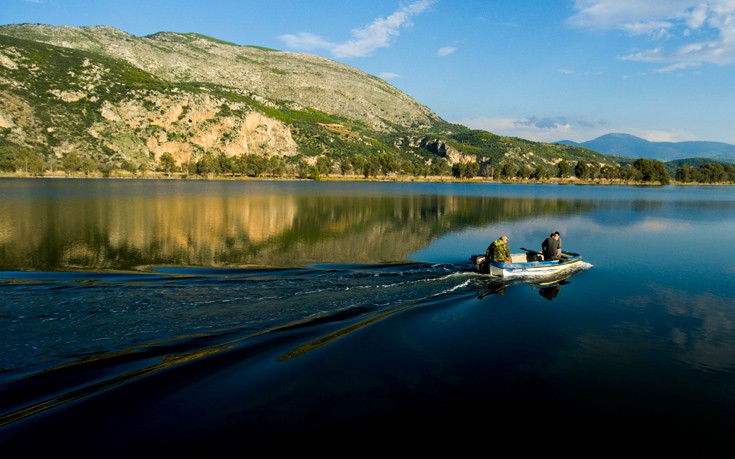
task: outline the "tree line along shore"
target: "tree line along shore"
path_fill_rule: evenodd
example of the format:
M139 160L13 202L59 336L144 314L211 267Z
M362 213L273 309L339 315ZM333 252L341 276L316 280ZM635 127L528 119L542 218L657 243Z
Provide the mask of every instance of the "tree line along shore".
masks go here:
M456 163L452 165L443 157L436 158L428 163L404 161L382 155L366 158L358 155L337 162L324 156L296 159L245 154L238 156L205 154L196 161L178 164L171 153L165 153L150 167L130 163L104 164L74 152L66 153L51 164L38 153L30 150L21 153L16 150L12 155L0 151L0 177L69 177L136 178L223 179L268 179L394 181L449 181L529 183L664 184L735 184L735 165L716 162L705 162L696 166L684 165L673 167L660 161L640 158L618 167L582 161L571 163L562 159L554 165L519 165L509 161L498 164L480 164L476 162Z

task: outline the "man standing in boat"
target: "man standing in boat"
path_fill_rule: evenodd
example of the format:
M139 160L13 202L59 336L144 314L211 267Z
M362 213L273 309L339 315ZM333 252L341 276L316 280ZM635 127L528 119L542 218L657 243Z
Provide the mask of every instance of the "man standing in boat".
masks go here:
M543 254L544 256L544 260L562 260L562 245L559 232L557 231L550 234L550 236L543 241L541 245Z

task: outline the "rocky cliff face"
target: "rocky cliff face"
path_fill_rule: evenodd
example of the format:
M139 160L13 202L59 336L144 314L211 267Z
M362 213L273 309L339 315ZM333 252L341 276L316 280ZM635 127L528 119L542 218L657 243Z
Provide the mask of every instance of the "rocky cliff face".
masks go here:
M162 154L169 153L180 163L195 161L199 152L219 151L227 156L236 156L245 154L291 156L297 154L298 148L291 134L290 128L283 123L256 112L247 112L240 116L221 116L223 101L206 95L195 95L161 96L152 101L154 107L151 111L138 99L132 98L115 105L105 100L100 108L101 120L90 126L88 133L102 142L105 147L119 155L125 155L130 148L148 153L152 159L159 160ZM147 136L139 136L127 143L115 141L128 130L148 132Z

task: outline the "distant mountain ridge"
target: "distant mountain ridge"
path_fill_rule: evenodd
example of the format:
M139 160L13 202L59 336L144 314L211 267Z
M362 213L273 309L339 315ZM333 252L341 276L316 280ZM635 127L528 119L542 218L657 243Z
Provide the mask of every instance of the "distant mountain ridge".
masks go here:
M583 147L605 155L658 160L663 162L693 158L705 158L728 163L735 163L735 145L720 142L700 141L670 142L651 142L632 135L620 133L613 133L604 135L592 140L579 143L568 140L562 140L554 143L563 145Z

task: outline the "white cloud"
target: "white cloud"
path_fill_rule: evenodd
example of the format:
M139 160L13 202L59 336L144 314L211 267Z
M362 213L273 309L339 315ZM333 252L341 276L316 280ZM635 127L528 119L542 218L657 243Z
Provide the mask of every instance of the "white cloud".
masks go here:
M624 132L642 138L651 142L677 142L697 140L691 133L676 131L661 131L651 130L629 129Z
M702 65L701 63L687 62L679 62L681 63L676 63L668 66L662 67L656 70L657 73L668 73L673 72L678 70L682 70L695 67L698 67Z
M605 121L591 121L583 119L573 119L565 116L549 117L544 118L532 116L524 118L508 118L484 117L461 120L455 122L473 129L484 130L501 136L514 137L540 142L555 142L563 140L569 140L577 142L589 141L606 134L623 132L649 141L664 142L677 142L697 139L689 132L644 130L636 127L624 126L613 128Z
M651 21L647 22L640 22L621 25L621 29L632 35L647 35L657 39L667 38L671 36L669 31L674 25L668 21Z
M313 51L319 49L328 49L334 46L333 44L312 33L303 32L298 34L292 34L282 35L279 37L289 48L306 51Z
M437 55L441 57L443 57L451 54L455 52L457 49L456 47L442 47L437 50Z
M364 28L352 30L353 39L333 47L332 51L336 57L361 57L369 55L377 49L390 46L393 39L399 35L401 28L411 26L411 18L416 15L422 13L434 4L436 0L418 0L405 7L401 8L386 18L379 18Z
M384 72L379 74L379 77L385 80L400 78L400 75L395 73L388 72Z
M691 29L698 29L704 25L707 19L708 15L708 8L706 4L702 4L692 9L690 13L686 19L687 26Z
M536 141L547 142L551 142L570 139L572 131L572 127L570 123L562 118L552 119L522 118L511 118L482 117L457 121L457 123L473 129L478 129L487 131L498 135L521 138ZM587 138L578 139L571 139L571 140L579 141L590 140Z
M401 7L389 16L385 18L379 18L362 28L352 30L352 39L339 43L332 43L312 33L304 33L283 35L279 37L289 48L310 51L320 49L329 50L336 58L348 58L369 56L377 49L389 47L400 34L401 29L412 26L411 18L429 9L437 0L418 0L406 6Z
M625 56L620 57L621 60L642 61L647 61L651 62L658 61L662 62L665 60L665 56L663 48L652 48L647 50L629 54Z
M649 22L678 16L690 6L700 4L696 1L686 0L647 0L642 2L638 0L574 0L573 9L577 12L567 21L572 27L603 30L608 29L617 29L628 24Z
M623 60L658 63L709 63L719 65L730 65L735 63L735 0L712 0L705 2L698 0L647 0L643 2L636 0L574 0L575 14L566 21L570 26L578 28L606 30L621 30L633 36L645 36L658 40L676 38L685 42L670 48L659 46L654 49L636 52L623 56Z

